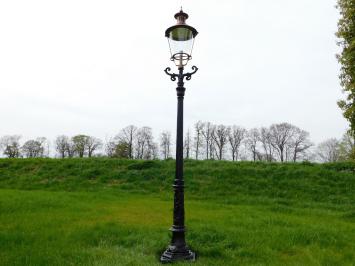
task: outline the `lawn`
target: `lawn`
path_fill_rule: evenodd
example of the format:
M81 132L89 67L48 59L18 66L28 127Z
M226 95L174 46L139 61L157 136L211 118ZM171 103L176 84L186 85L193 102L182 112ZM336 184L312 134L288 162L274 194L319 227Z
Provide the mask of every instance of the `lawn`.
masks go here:
M172 222L172 198L171 185L175 161L132 161L101 159L81 160L2 160L0 162L0 265L158 265L159 256L170 240L169 228ZM321 165L315 164L282 164L186 161L186 206L187 242L198 255L197 265L355 265L355 164L351 163Z

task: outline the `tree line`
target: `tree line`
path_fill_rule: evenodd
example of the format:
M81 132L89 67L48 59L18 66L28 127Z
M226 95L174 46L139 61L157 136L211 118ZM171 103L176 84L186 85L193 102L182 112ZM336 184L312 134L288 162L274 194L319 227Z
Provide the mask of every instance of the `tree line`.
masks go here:
M209 122L203 122L199 121L194 126L194 136L192 140L189 131L185 138L185 147L186 155L187 159L191 150L194 155L194 159L213 159L218 160L229 159L234 161L241 160L266 161L281 161L279 162L305 160L309 159L308 149L313 146L309 138L309 133L291 124L287 123L274 124L269 127L254 128L249 130L237 125L230 126L222 125L215 125Z
M329 162L352 159L355 146L351 131L344 134L343 138L339 140L332 138L316 145L311 142L309 132L289 123L283 123L273 124L268 127L253 128L248 130L240 126L235 125L229 126L207 122L198 121L193 126L192 130L188 129L184 138L184 155L185 159L206 160L224 160L241 161L250 160L254 161L283 162L312 161ZM46 137L27 140L21 145L21 135L8 135L0 138L0 149L4 156L11 158L30 158L53 157L52 151L56 151L54 157L64 158L102 156L115 158L138 159L166 159L173 158L174 144L171 132L165 131L160 133L157 142L154 138L152 128L148 127L138 127L130 125L119 131L117 135L104 141L93 136L81 134L70 137L65 135L58 135L52 144Z

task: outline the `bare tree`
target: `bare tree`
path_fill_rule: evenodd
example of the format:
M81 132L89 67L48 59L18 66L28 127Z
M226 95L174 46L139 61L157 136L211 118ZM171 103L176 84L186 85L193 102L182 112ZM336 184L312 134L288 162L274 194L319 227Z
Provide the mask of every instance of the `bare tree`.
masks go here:
M274 148L272 144L272 137L269 129L264 127L263 127L260 129L259 140L261 142L265 155L265 159L270 162L274 160L274 155L273 157L274 149Z
M169 159L167 158L171 157L170 151L171 143L171 133L167 131L165 131L161 133L160 140L160 145L162 154L164 159Z
M142 127L137 130L136 139L135 150L136 148L136 158L139 159L148 159L152 158L157 155L156 154L156 145L153 140L152 129L149 127Z
M69 158L70 158L74 157L76 150L76 146L72 138L70 139L69 140L66 147L66 151Z
M150 143L149 148L150 151L149 156L147 159L157 159L159 158L158 153L158 145L157 143L153 141L154 142Z
M238 160L239 150L240 147L242 142L245 137L246 133L246 130L243 128L234 125L234 126L231 127L228 138L231 147L232 159L233 161Z
M210 129L211 139L209 142L209 159L210 159L214 160L216 157L216 146L212 136L215 134L216 126L214 125L212 125Z
M17 135L5 135L7 136L3 136L0 140L0 148L3 152L3 154L9 158L16 158L20 157L20 142L21 136Z
M58 135L55 141L55 148L56 150L59 154L61 158L65 158L67 153L67 147L69 143L69 137L64 135L60 135L59 137Z
M143 159L144 149L146 140L144 135L145 135L142 129L138 129L136 137L136 141L135 146L136 153L135 158L138 159Z
M292 137L290 140L290 149L292 153L292 161L295 162L298 160L300 155L305 155L305 152L313 145L309 139L309 133L294 126L293 131Z
M285 152L287 145L292 137L293 137L293 128L294 128L291 124L287 123L282 123L280 124L275 124L271 125L270 130L271 137L273 146L277 152L279 156L281 162L284 162L285 158Z
M203 125L201 133L204 139L205 143L206 155L206 157L207 161L210 157L211 151L211 149L210 149L213 144L213 142L212 135L214 130L214 126L209 122L204 122Z
M153 136L150 136L152 137L147 139L147 143L143 158L144 159L149 160L153 159L157 159L158 157L158 144L153 141Z
M195 159L198 160L199 155L200 151L200 147L202 144L202 140L201 136L203 127L203 123L200 121L199 121L194 125L195 129L194 145L195 151Z
M257 128L253 128L248 131L246 141L246 145L248 149L252 154L253 161L256 161L257 158L259 153L257 149L258 143L260 138L259 134L259 130Z
M332 138L320 143L317 147L317 154L320 161L325 162L335 162L339 160L339 154L340 156L339 149L339 142L337 139L333 138Z
M109 157L115 157L115 155L116 149L118 144L115 139L111 138L106 138L105 143L105 147L106 155Z
M134 155L133 156L135 138L137 131L138 130L136 126L132 125L129 125L121 130L119 134L115 137L122 142L123 142L127 143L128 147L129 158L132 159L133 159Z
M184 145L185 154L185 158L188 159L190 158L190 153L192 141L191 137L190 130L188 130L185 136Z
M229 135L230 129L230 128L224 125L217 125L213 133L212 137L217 148L216 155L218 160L222 160L223 158L225 147L227 143Z
M135 148L136 150L136 159L143 159L146 145L147 139L147 135L149 135L150 128L146 127L142 127L144 128L139 128L137 131Z
M92 157L94 151L101 148L102 146L102 141L99 139L95 137L91 136L86 136L86 148L88 153L88 157Z

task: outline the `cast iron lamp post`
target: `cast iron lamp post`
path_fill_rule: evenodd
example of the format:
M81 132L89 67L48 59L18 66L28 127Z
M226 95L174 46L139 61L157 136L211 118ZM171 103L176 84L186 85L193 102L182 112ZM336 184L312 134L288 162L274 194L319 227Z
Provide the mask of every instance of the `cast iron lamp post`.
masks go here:
M179 13L175 14L175 18L177 19L177 24L167 29L164 35L168 38L171 55L171 60L174 62L178 69L178 74L170 73L171 69L169 67L165 69L165 73L170 76L170 80L174 81L178 80L176 89L178 102L177 111L177 124L176 147L176 165L175 180L173 185L174 193L174 201L173 224L171 229L172 233L172 238L171 243L167 249L162 255L160 259L161 262L166 263L181 260L186 260L195 261L195 253L188 248L185 241L184 208L184 189L183 166L183 103L185 91L184 83L184 79L190 80L192 75L197 72L198 68L195 66L192 67L193 72L189 73L184 73L184 69L191 57L194 39L198 33L196 29L184 23L189 16L181 10Z

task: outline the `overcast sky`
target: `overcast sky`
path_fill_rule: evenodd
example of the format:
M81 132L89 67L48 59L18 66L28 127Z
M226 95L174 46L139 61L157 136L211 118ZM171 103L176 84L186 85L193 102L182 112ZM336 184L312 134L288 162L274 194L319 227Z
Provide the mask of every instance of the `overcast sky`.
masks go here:
M247 128L267 126L273 123L288 122L310 132L312 141L319 142L331 137L340 137L347 128L347 124L336 104L337 100L343 97L338 79L339 69L335 56L339 49L336 45L335 33L337 28L338 12L335 8L336 0L189 0L123 1L99 0L24 1L0 1L0 135L11 134L21 134L25 139L41 136L53 139L60 134L72 135L82 133L102 138L116 134L121 128L130 124L152 127L156 136L162 130L176 131L176 86L163 71L166 66L170 66L168 45L164 35L165 29L175 23L173 16L179 9L181 4L190 17L187 22L199 31L195 44L192 61L187 66L197 65L199 70L186 85L185 110L185 128L192 127L197 120L229 125L236 124Z

